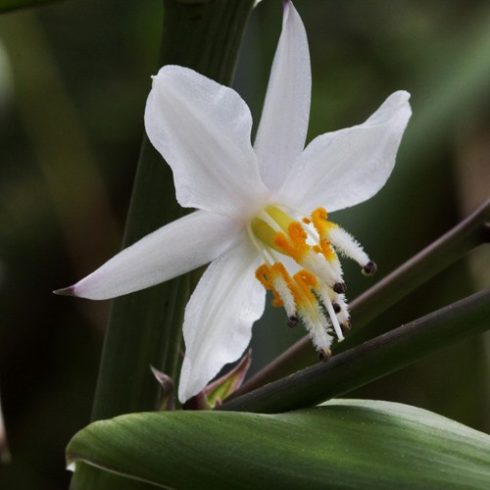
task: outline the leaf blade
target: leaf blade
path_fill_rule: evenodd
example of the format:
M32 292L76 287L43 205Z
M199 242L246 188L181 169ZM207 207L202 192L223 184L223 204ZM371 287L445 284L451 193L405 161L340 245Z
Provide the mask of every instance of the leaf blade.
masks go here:
M336 400L322 406L289 413L273 415L231 412L184 412L131 414L93 424L76 435L68 446L67 455L69 461L83 460L111 471L121 471L156 485L180 488L254 488L289 489L298 488L317 489L374 488L430 489L487 488L490 483L490 437L461 424L424 410L396 403L365 400Z

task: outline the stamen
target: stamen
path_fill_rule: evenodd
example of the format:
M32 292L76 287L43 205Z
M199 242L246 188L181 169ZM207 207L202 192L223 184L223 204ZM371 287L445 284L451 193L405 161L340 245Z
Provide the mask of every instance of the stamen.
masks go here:
M303 260L302 265L307 269L318 275L320 279L331 287L337 282L342 281L342 275L339 276L335 270L330 263L325 260L322 255L312 252L307 253Z
M275 244L282 252L291 257L298 263L301 264L305 256L312 248L306 243L307 235L305 231L299 222L292 222L288 227L288 236L284 233L277 233L274 239Z
M338 226L336 226L329 231L329 237L334 247L338 249L341 253L357 262L361 267L365 273L370 274L375 272L376 267L365 252L362 246L347 232Z
M362 269L362 273L367 276L370 276L374 275L377 271L377 265L374 261L370 261L365 265L364 265Z
M264 288L272 293L273 297L272 305L276 307L284 307L288 318L288 324L296 325L298 321L296 310L296 300L293 293L292 280L283 264L277 262L270 266L264 264L259 267L256 272L256 278L260 281Z
M340 310L337 314L337 317L339 321L343 331L350 330L350 316L347 304L345 298L343 294L336 295L335 301L338 305Z
M346 291L346 286L344 282L338 282L334 284L333 289L336 293L341 294L345 293Z
M342 330L337 317L331 300L328 296L327 288L323 287L318 292L323 303L327 311L339 341L342 341L344 338Z
M282 263L276 262L272 267L271 271L272 277L272 284L277 294L281 299L289 319L296 316L296 304L295 299L291 290L291 278Z
M328 352L333 339L327 332L328 324L319 306L318 301L311 289L318 288L318 281L314 275L305 270L301 270L293 276L294 279L299 287L300 293L302 297L300 303L298 310L306 327L310 334L313 343L319 352Z
M272 277L271 268L266 264L262 264L256 271L255 275L260 282L266 290L270 291L273 295L273 306L283 306L283 302L280 296L274 287L272 281Z
M259 250L265 262L256 271L257 278L273 296L272 305L284 307L290 328L296 326L300 319L308 331L314 345L324 359L330 357L330 348L333 338L331 334L334 330L339 341L344 340L344 334L350 327L350 316L344 294L346 290L341 263L336 251L354 259L361 265L363 273L369 275L375 272L376 264L371 261L358 242L350 235L336 224L328 220L328 212L322 208L315 209L309 218L280 204L272 204L266 207L251 220L248 230L255 247ZM303 268L291 277L280 257L281 253L292 259Z

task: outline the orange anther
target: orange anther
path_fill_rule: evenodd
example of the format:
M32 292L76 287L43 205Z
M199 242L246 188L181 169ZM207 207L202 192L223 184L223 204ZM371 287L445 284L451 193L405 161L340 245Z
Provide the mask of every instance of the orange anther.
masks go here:
M276 307L280 307L284 306L283 301L280 295L274 286L274 278L279 275L283 277L287 284L291 280L286 270L283 265L279 263L275 263L271 268L267 264L263 264L257 269L255 274L257 279L259 280L265 289L271 292L273 296L272 305Z
M301 301L298 302L303 304L308 302L316 304L317 300L311 289L313 287L317 284L317 280L315 276L309 272L303 269L298 272L293 276L296 283L299 287L301 297Z
M332 261L336 258L336 254L329 240L325 239L321 239L320 242L321 251L327 260L331 262Z
M292 242L296 245L301 246L306 244L307 235L300 222L294 222L289 225L288 230L289 236Z
M288 239L285 234L281 233L277 233L274 238L274 243L282 252L291 257L295 260L297 259L297 252L295 248Z
M311 216L313 224L316 230L320 236L320 239L324 237L327 231L328 227L328 214L324 208L318 208L312 212Z
M272 287L271 277L269 265L263 264L262 265L258 267L255 273L256 278L259 280L266 290L270 290Z

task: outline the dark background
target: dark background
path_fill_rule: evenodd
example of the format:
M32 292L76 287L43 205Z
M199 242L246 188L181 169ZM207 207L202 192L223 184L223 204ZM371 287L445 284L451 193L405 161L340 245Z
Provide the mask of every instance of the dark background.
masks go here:
M143 129L142 116L151 74L156 72L162 14L160 1L72 0L33 10L0 16L0 389L13 461L10 466L0 466L0 489L66 489L68 474L64 471L63 449L72 434L88 423L108 304L52 296L51 290L72 283L118 251ZM387 186L371 201L332 216L359 239L379 265L378 279L425 246L478 206L490 193L490 4L486 1L296 0L309 36L313 74L313 98L309 140L317 134L362 122L395 89L411 91L414 115L402 144L397 166ZM465 340L351 395L401 401L430 409L481 430L490 430L489 339L484 336ZM489 250L478 250L434 279L377 320L392 328L489 285ZM240 57L235 85L258 119L281 20L281 1L264 0L252 15ZM270 311L254 328L254 370L303 333L286 328L282 311ZM360 275L356 266L345 264L350 299L374 282Z

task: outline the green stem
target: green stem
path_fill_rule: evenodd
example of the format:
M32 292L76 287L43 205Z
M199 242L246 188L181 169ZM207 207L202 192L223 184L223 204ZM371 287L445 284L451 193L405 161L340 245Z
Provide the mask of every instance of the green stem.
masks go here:
M93 420L112 417L123 413L157 409L159 405L159 389L149 371L150 363L172 377L177 377L180 352L180 321L189 288L188 278L179 278L161 285L114 300L104 346L94 407ZM240 40L252 5L252 0L243 0L230 3L225 0L186 5L170 0L166 0L163 30L161 64L178 64L190 67L222 83L230 84ZM129 245L164 224L181 216L184 211L176 204L171 171L145 137L142 147L124 239L124 247Z
M185 276L155 287L116 299L113 304L105 339L93 412L92 420L108 418L124 413L159 409L161 390L150 372L150 364L174 378L178 376L181 346L181 322L184 308L190 289L189 277ZM177 64L190 67L222 83L229 84L233 74L241 38L254 0L216 0L187 4L173 0L164 0L164 21L160 64ZM171 171L145 137L140 155L123 245L127 246L166 223L181 216L183 212L176 203ZM89 472L83 465L78 468L72 481L72 490L133 489L130 482L122 488L121 482L102 472Z
M354 300L351 304L352 323L355 328L345 341L335 346L334 353L342 351L382 332L384 326L369 322L421 285L480 245L490 242L490 199L472 214L444 235L388 275L371 288ZM305 336L246 382L235 395L240 395L304 367L317 361L317 353L312 349L309 337Z
M364 343L337 355L327 362L323 362L276 381L224 403L219 409L229 410L268 413L277 413L315 405L330 398L341 395L409 365L429 353L465 336L483 332L490 328L490 289L473 295Z

